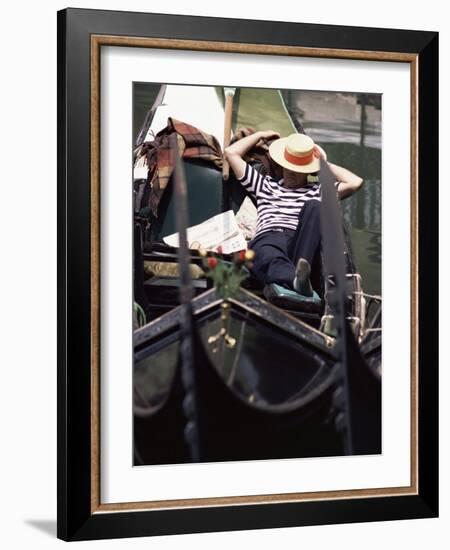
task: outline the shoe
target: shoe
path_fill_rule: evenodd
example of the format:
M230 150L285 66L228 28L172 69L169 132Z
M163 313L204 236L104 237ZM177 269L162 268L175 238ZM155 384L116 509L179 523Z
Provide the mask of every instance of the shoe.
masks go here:
M274 283L272 283L265 286L263 293L265 298L271 303L283 309L299 311L307 313L321 313L323 310L323 302L315 291L311 297L308 297L302 295L293 290L286 288Z
M294 289L300 294L307 297L313 297L313 289L310 282L310 276L311 270L309 262L305 258L300 258L297 263L293 285Z

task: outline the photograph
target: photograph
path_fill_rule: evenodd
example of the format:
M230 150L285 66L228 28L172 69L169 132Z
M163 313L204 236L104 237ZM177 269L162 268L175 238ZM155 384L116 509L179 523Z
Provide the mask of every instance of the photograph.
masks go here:
M382 454L381 406L382 368L382 94L345 90L284 89L132 82L132 135L133 273L133 411L133 466Z
M66 541L424 518L437 515L437 371L433 368L436 345L437 251L436 187L437 99L438 55L437 33L430 31L196 16L75 9L58 12L58 537Z

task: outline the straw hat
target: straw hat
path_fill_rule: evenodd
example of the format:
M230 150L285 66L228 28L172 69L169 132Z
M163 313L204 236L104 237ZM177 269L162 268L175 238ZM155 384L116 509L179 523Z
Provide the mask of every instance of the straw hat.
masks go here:
M304 134L295 133L284 138L280 138L272 142L269 147L269 153L272 159L278 164L294 172L306 173L308 174L320 171L320 154L318 148L310 137Z

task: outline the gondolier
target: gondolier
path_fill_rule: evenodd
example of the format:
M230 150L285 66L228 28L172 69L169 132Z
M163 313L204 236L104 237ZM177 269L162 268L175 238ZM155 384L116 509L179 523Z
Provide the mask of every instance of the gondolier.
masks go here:
M254 275L265 285L275 284L294 291L306 297L313 297L320 273L320 246L321 240L320 209L321 191L319 182L314 180L309 176L316 175L320 169L320 158L327 159L325 151L305 134L295 133L283 138L276 132L269 130L257 132L237 141L225 149L225 155L237 179L256 200L258 215L256 233L249 245L256 253L253 271ZM283 177L278 180L268 175L264 176L248 163L243 160L244 155L261 140L272 140L269 149L270 157L283 169ZM360 189L364 179L344 168L328 162L329 167L336 179L335 185L340 199L347 197Z

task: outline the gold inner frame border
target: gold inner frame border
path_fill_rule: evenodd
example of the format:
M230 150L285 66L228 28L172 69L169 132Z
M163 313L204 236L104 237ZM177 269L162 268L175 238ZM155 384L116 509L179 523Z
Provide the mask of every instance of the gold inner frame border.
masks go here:
M419 67L418 55L409 53L321 48L313 48L294 46L137 37L93 34L91 38L90 67L90 113L91 117L90 138L90 176L91 194L90 215L91 239L90 243L91 265L91 413L91 514L125 511L173 509L295 502L414 495L418 494L418 298L418 76ZM410 401L411 425L410 444L410 486L398 487L257 495L111 503L101 503L100 480L100 289L100 51L102 46L113 46L253 54L383 61L406 63L410 64L410 90L411 110L410 119L411 141L411 196L410 200L411 250L411 357L410 374L411 378Z

